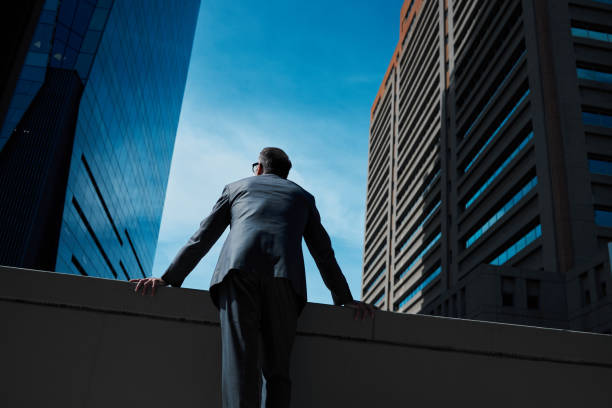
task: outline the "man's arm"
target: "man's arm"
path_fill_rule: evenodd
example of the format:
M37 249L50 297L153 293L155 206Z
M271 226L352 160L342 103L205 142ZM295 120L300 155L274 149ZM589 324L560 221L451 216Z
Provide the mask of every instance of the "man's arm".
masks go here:
M304 234L304 238L308 248L314 259L325 284L330 291L335 305L342 305L352 302L353 298L346 280L336 260L329 236L321 223L320 216L315 204L313 203Z
M230 211L229 189L226 185L221 196L214 206L210 215L202 221L197 231L193 234L189 240L179 251L161 278L171 286L180 287L186 277L219 238L229 224L231 216Z

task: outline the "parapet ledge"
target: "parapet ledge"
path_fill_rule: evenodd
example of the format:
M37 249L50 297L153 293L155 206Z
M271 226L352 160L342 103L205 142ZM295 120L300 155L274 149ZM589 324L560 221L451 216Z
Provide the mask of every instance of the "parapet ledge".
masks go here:
M353 310L329 305L310 303L304 309L298 325L298 336L335 338L345 340L380 343L395 346L407 347L534 360L538 360L612 367L612 336L607 335L449 318L378 311L373 319L353 320ZM75 308L104 313L124 314L157 319L168 319L206 325L219 325L217 312L207 291L167 287L159 287L155 296L144 296L134 293L134 284L128 282L0 266L0 302L21 302L46 306Z

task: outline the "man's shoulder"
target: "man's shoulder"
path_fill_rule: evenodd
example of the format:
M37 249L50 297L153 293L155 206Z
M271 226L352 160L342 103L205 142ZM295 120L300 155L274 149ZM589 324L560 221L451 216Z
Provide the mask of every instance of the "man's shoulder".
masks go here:
M314 196L298 184L290 180L280 177L272 175L262 175L260 176L252 176L237 180L227 185L227 188L234 192L254 186L267 185L273 185L283 189L292 190L306 196L308 200L314 202Z

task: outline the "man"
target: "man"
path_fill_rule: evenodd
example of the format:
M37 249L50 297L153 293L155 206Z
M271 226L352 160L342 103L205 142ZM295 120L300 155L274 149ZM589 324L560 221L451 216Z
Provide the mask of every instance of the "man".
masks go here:
M354 301L345 278L336 261L329 237L322 225L313 196L287 178L291 165L289 158L281 149L270 147L261 150L258 162L253 164L254 176L227 185L209 216L201 222L200 227L176 256L161 278L133 279L137 284L135 291L141 290L144 295L149 287L153 295L157 286L171 285L179 288L186 277L230 224L230 232L223 246L212 278L210 292L214 303L219 310L222 341L222 390L223 406L227 408L259 407L261 391L258 336L260 332L263 343L263 360L261 367L266 383L266 407L289 407L291 382L289 376L290 353L294 341L297 319L307 300L304 265L301 242L303 237L326 285L330 289L334 303L354 308L356 317L373 316L374 307L359 301Z

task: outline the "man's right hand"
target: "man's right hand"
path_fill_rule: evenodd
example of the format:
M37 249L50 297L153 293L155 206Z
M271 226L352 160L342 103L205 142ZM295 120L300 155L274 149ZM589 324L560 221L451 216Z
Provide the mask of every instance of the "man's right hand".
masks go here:
M354 314L354 318L356 321L359 317L362 320L367 316L374 318L374 311L379 309L378 307L364 302L354 300L346 303L342 306L349 307L355 309Z
M151 288L151 295L155 295L155 290L157 286L166 286L169 284L162 279L154 277L139 279L132 279L128 282L136 283L136 286L134 290L137 294L140 289L142 295L145 295L147 291L147 288Z

